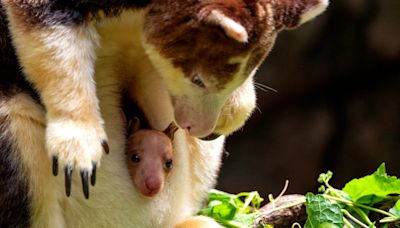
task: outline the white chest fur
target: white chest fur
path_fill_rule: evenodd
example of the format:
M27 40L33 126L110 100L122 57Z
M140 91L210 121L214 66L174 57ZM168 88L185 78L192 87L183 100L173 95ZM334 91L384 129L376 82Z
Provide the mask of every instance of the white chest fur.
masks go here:
M122 89L126 89L136 98L151 122L158 129L164 128L173 120L173 113L170 101L163 82L147 58L140 41L141 37L141 14L122 15L121 19L109 21L99 26L99 33L103 39L99 50L96 72L97 91L100 102L101 111L106 125L106 131L109 138L110 154L103 157L101 165L98 171L98 180L96 186L91 189L91 195L89 200L83 199L80 189L74 190L71 197L62 200L66 223L68 227L171 227L182 219L191 215L198 209L205 198L209 189L213 187L219 169L224 137L218 139L211 142L203 142L186 134L182 129L176 133L174 143L174 167L167 179L163 191L153 198L143 197L135 188L132 183L126 166L125 155L125 127L120 112L120 94ZM80 180L76 177L72 186L80 186Z

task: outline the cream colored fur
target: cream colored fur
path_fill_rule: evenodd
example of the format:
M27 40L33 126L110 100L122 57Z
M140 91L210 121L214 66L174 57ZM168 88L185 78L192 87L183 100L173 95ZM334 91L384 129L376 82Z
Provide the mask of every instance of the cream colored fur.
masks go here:
M18 150L25 153L18 154L24 167L30 185L32 201L32 227L55 227L59 228L67 227L171 227L191 216L201 205L209 189L214 185L219 167L222 148L224 140L222 137L212 142L202 142L188 135L180 129L175 136L174 145L174 167L169 176L164 190L154 198L146 198L133 187L126 165L124 148L125 140L125 124L119 113L119 102L118 95L112 92L113 86L108 85L99 90L107 132L110 136L110 146L113 152L104 160L102 168L98 174L98 184L93 188L91 200L84 199L79 189L73 189L71 197L66 197L60 180L52 177L50 170L50 163L44 148L45 115L43 109L32 100L28 95L22 94L18 95L6 102L1 103L0 112L10 117L11 123L10 129L17 141ZM80 181L75 175L74 184ZM194 220L203 223L201 219L195 217ZM107 85L107 80L105 80L102 85Z
M208 142L201 141L180 130L175 134L174 145L174 167L168 177L163 191L153 198L143 197L139 191L133 187L129 177L124 156L125 127L123 119L118 113L121 89L129 89L132 97L136 98L152 125L159 130L164 129L173 119L173 111L166 87L157 72L147 58L144 49L140 46L141 14L127 14L116 20L111 20L97 26L102 39L102 46L111 48L103 48L98 52L97 73L96 77L101 110L106 123L106 127L110 142L110 157L104 160L102 170L99 170L99 184L94 188L91 200L82 202L97 207L102 204L95 199L107 199L107 195L115 189L124 193L117 199L113 199L105 204L114 209L124 206L124 212L107 212L120 217L116 219L110 218L110 223L118 224L117 220L126 221L125 227L170 227L194 214L201 206L209 191L215 184L217 173L219 169L224 137ZM110 183L110 179L114 179L113 175L108 176L104 180L100 179L103 174L113 173L118 168L123 174L124 180L116 180L116 183ZM79 201L79 205L70 205L76 208L83 204ZM79 215L73 215L74 210L70 210L72 218ZM106 189L102 192L102 181ZM83 224L70 224L74 227ZM97 196L102 193L105 196ZM113 170L108 170L109 166Z
M211 218L203 216L194 216L190 218L183 221L175 226L175 228L218 228L224 228L214 220Z
M15 15L10 7L6 7L8 15L14 45L25 74L39 92L42 101L46 108L46 115L47 127L45 135L46 141L46 148L50 157L57 155L61 169L67 164L72 165L77 170L86 169L91 173L93 161L99 164L103 152L102 141L107 139L103 126L103 121L100 115L93 78L94 72L95 46L99 38L93 25L89 24L82 26L61 26L39 27L29 26L20 18ZM9 1L3 1L6 6Z
M224 138L222 137L212 142L202 142L188 135L182 130L177 132L174 142L174 168L170 174L163 192L153 198L144 198L133 186L126 165L125 156L125 124L119 113L119 88L120 81L114 77L110 77L109 73L120 73L114 70L121 66L119 61L112 61L110 57L107 64L100 67L98 95L106 125L107 133L110 137L110 145L111 153L104 161L102 167L98 172L98 183L92 190L90 200L84 199L80 189L73 188L71 197L67 198L64 193L63 185L61 179L52 177L50 170L51 165L48 159L45 150L44 138L46 123L44 110L25 94L18 95L0 106L0 112L9 115L11 120L11 130L17 140L18 150L24 152L19 154L29 181L32 199L32 225L39 228L48 227L172 227L177 223L192 215L198 210L206 196L208 191L214 184L220 164L220 160ZM162 92L164 88L152 84L144 88L158 92L161 96L153 96L155 107L166 98ZM73 181L75 186L79 186L79 177L75 175ZM150 78L158 77L157 74L152 75L148 72ZM145 85L146 80L138 80Z
M59 202L65 195L61 179L54 178L50 171L50 161L47 157L44 143L45 113L41 106L35 103L30 96L22 93L15 96L6 102L0 102L0 114L8 116L10 123L10 130L16 143L17 151L22 153L17 155L25 169L24 171L26 179L29 181L29 193L32 198L31 207L31 221L32 227L65 227L65 223L63 215L63 210Z
M216 133L223 135L228 135L243 127L245 121L249 118L253 111L256 107L256 94L254 84L254 78L255 70L244 83L237 89L233 93L228 99L223 107L218 120L215 130Z
M50 162L47 158L44 138L46 126L46 118L44 110L27 95L21 94L1 106L0 110L11 116L11 128L17 142L19 154L29 181L32 200L32 223L33 227L145 227L172 227L183 220L192 223L190 217L200 208L210 189L214 186L219 169L224 137L210 142L201 141L180 130L176 133L174 143L174 168L167 179L165 189L154 198L146 198L133 186L126 166L125 155L125 123L120 114L120 94L123 87L132 88L132 96L137 96L152 124L162 130L173 118L173 112L166 89L158 74L147 60L144 51L134 45L138 44L134 39L141 39L133 36L125 37L118 36L110 37L104 35L102 42L106 48L99 52L98 72L96 76L101 112L105 120L106 131L109 136L110 154L103 160L101 169L98 170L96 187L92 188L90 200L85 200L81 192L79 175L74 172L72 194L68 199L65 195L62 179L52 177ZM141 23L134 23L139 18L132 18L118 26L110 26L106 24L99 25L99 33L116 34L135 34ZM212 228L218 225L208 219L193 217L194 223L209 224ZM112 27L113 31L106 31ZM126 31L128 27L132 31Z
M238 41L239 42L246 43L248 40L248 34L245 28L240 24L236 22L219 11L217 10L212 10L207 19L208 22L213 23L222 27L227 35L232 38Z
M2 0L6 7L14 44L25 74L37 89L46 108L46 112L26 94L20 94L0 104L0 112L9 116L11 121L10 126L30 188L32 220L33 227L175 227L219 227L212 219L199 216L192 216L201 206L209 190L214 186L219 169L224 137L208 142L202 141L181 130L176 133L174 141L174 167L167 180L163 191L155 197L149 198L143 197L131 182L125 160L125 123L120 114L120 98L122 91L127 90L132 98L136 99L154 128L162 131L177 115L171 104L170 95L190 95L189 100L180 100L187 109L189 103L194 111L189 124L198 121L206 124L196 134L203 137L216 126L216 132L227 135L241 127L255 108L255 95L252 75L243 83L242 71L247 64L247 57L235 60L241 64L239 73L226 84L224 91L206 91L187 86L181 71L175 68L152 47L143 41L142 32L143 13L124 12L118 19L107 19L98 24L87 23L82 26L29 27L6 5L11 0ZM91 200L83 199L78 172L74 173L71 198L65 196L62 178L52 178L49 156L58 156L60 165L71 164L77 169L91 169L93 161L99 164L103 151L101 141L107 139L106 132L109 138L110 155L102 161L102 167L97 171L97 186L91 189ZM228 35L242 42L247 41L247 32L236 22L214 13L214 21L227 27ZM326 7L327 0L303 16L302 23L314 16ZM96 52L97 43L102 47ZM208 80L207 85L216 83ZM95 86L95 79L97 83L97 94Z
M300 24L304 23L314 18L318 15L325 11L329 4L329 0L321 0L320 3L315 6L307 11L307 12L302 15L301 16Z
M96 26L102 39L96 68L97 94L100 101L101 113L105 121L106 132L109 137L110 154L102 161L102 165L97 174L97 184L91 191L90 200L83 199L79 175L74 173L71 197L65 196L62 178L54 178L51 173L51 165L47 157L44 140L46 125L46 118L44 110L27 96L22 95L9 102L10 106L4 108L13 114L13 127L20 151L30 151L30 153L20 153L28 174L32 192L32 223L33 227L151 227L171 227L179 223L179 227L192 227L194 223L199 227L219 227L214 221L204 217L192 217L205 201L209 190L215 185L223 148L224 136L210 142L198 140L180 129L176 134L174 141L174 168L168 177L163 191L153 198L146 198L133 186L126 166L125 155L125 122L119 113L121 91L128 88L132 97L136 98L152 125L159 130L164 129L174 118L172 105L165 84L149 60L141 44L141 14L126 14L119 19L112 19ZM241 107L237 92L227 107L233 113L233 107ZM248 91L252 85L250 78L243 88ZM255 101L251 100L249 105L243 107L251 111ZM241 115L236 124L241 126L245 120ZM221 125L221 129L228 123L224 120Z
M12 120L11 126L20 152L25 152L19 154L26 170L30 185L32 200L32 223L33 227L166 227L172 227L182 221L181 228L187 224L209 224L208 227L216 227L216 223L202 217L189 217L199 210L209 191L215 184L225 137L209 142L199 140L180 130L176 133L174 143L174 168L166 181L166 185L163 191L154 198L145 198L132 185L126 165L125 156L125 124L119 112L120 108L120 97L122 89L130 89L131 96L136 98L152 125L159 130L164 129L173 119L173 110L167 90L159 75L150 62L141 44L141 14L125 14L120 19L110 20L98 25L97 29L102 38L102 46L107 47L98 51L98 56L96 81L102 116L105 120L106 133L109 137L110 153L102 163L102 167L98 170L96 187L92 188L90 200L84 199L80 187L80 177L74 173L71 197L66 198L62 178L54 178L51 173L51 165L46 152L45 136L46 130L46 112L28 96L23 94L17 96L2 106L0 111L8 112ZM59 126L54 133L66 135L62 132L72 132L72 138L76 133L76 129L66 130L65 126ZM50 120L49 125L53 124Z
M181 127L187 126L191 126L190 134L200 137L204 137L208 135L218 126L219 130L216 132L228 135L243 126L245 122L255 108L255 98L253 80L252 75L247 78L247 83L244 83L243 71L247 64L248 57L236 57L231 60L231 63L238 63L240 67L239 71L234 75L232 80L226 83L224 89L217 89L215 84L216 82L210 81L206 82L209 88L204 89L190 83L188 86L188 80L182 71L173 66L170 60L166 59L150 44L146 43L143 38L143 45L149 58L156 67L171 95L175 97L174 104L174 111L175 119ZM227 106L232 107L232 103L240 104L240 110L231 116L227 116ZM236 124L226 121L228 118L236 122ZM250 92L247 94L243 93L238 91L243 91ZM225 109L225 114L222 116L223 109ZM240 92L241 96L237 96Z

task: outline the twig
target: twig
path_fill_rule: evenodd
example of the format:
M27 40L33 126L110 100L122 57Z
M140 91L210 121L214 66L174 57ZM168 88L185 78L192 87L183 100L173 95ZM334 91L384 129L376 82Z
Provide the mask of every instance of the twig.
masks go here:
M369 227L367 226L353 216L347 211L347 210L343 209L341 210L344 215L354 222L362 227L367 228ZM353 227L352 225L351 227Z

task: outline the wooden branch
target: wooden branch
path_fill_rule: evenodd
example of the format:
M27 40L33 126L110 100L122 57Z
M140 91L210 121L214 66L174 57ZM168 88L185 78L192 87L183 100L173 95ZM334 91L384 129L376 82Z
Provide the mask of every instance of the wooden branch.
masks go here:
M304 205L305 199L303 195L294 194L290 195L284 195L267 204L260 209L261 216L256 219L254 223L254 227L261 228L266 224L271 225L275 228L286 227L291 227L292 224L296 222L301 223L305 222L307 218L305 204ZM289 206L294 205L296 206Z

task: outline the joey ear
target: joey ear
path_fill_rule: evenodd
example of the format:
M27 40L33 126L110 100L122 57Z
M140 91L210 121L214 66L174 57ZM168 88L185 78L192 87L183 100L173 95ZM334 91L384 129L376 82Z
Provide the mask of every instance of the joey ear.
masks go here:
M140 122L139 118L135 117L133 117L130 121L129 119L128 126L128 131L129 135L134 133L138 131L140 128Z
M279 1L274 1L274 13L275 11L274 17L276 28L291 29L295 28L308 21L312 19L320 14L325 11L329 4L329 0L283 0Z
M174 140L174 136L175 132L180 128L173 122L171 122L171 124L163 131L170 139L172 141Z
M244 26L227 16L222 12L220 10L214 9L210 11L207 9L202 9L199 13L199 19L211 24L219 26L222 28L227 36L237 41L242 43L246 43L248 40L248 33L245 28Z

